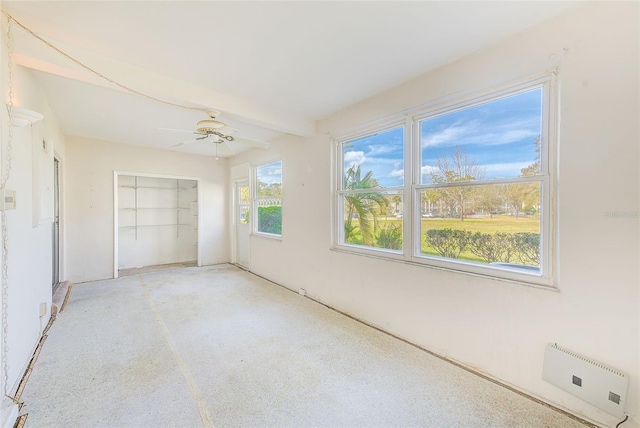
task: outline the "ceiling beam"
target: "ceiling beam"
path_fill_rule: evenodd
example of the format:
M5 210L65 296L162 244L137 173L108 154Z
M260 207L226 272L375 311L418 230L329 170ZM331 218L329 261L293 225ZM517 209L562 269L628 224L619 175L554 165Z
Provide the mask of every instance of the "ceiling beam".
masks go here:
M112 80L151 97L172 103L203 109L214 109L220 111L223 117L280 132L301 136L312 136L315 132L315 120L280 113L264 106L254 104L242 99L201 86L178 80L129 64L62 42L47 39L47 41L73 58ZM88 71L19 28L14 27L14 62L25 67L75 80L116 90L130 92Z

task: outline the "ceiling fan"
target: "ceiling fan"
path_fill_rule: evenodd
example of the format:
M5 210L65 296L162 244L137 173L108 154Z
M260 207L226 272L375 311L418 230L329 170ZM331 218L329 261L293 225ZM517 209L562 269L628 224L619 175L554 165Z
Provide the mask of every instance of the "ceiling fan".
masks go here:
M199 136L194 139L176 144L170 145L169 148L174 148L189 144L202 140L208 140L216 145L216 161L218 158L218 146L224 144L229 152L233 155L235 152L228 142L236 142L247 146L265 149L269 148L269 143L261 141L252 140L244 138L233 137L231 134L235 134L238 130L227 126L224 122L217 120L219 112L214 110L207 110L208 119L200 120L197 124L195 132L193 131L165 128L159 128L165 130L192 133Z

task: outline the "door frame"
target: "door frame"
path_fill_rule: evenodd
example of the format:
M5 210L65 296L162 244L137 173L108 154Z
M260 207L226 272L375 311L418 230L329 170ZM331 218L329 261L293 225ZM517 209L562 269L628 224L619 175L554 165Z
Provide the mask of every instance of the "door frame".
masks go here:
M65 229L64 188L64 160L54 149L53 154L53 158L54 162L57 161L58 165L57 183L58 187L58 265L58 285L66 280L65 245ZM51 212L54 217L52 221L55 221L55 212ZM54 164L54 174L55 172L55 162ZM53 289L52 293L56 291Z
M245 226L249 228L249 237L247 242L248 252L248 262L246 266L240 263L239 263L237 255L238 249L238 227L240 227L238 220L239 213L238 208L240 197L238 190L239 187L244 184L249 188L249 195L251 195L251 185L249 177L244 177L233 180L232 191L233 198L232 203L232 219L231 224L233 229L232 238L232 255L231 259L233 263L239 265L244 268L250 269L251 259L251 238L250 240L251 232L251 222L254 220L249 216L250 221L248 225ZM250 211L251 214L251 196L249 199Z
M60 183L59 178L60 174L60 162L54 155L53 162L53 170L54 174L53 181L53 211L52 234L52 294L56 294L55 293L60 284Z
M114 176L113 180L114 188L114 201L113 205L114 209L113 234L113 278L119 278L118 265L119 239L119 193L119 176L122 175L143 177L156 178L163 178L177 180L191 180L197 182L197 197L198 225L197 238L198 242L197 249L197 266L202 266L201 258L202 250L202 220L201 209L202 200L201 179L197 177L179 176L160 174L154 174L133 172L121 171L114 171Z

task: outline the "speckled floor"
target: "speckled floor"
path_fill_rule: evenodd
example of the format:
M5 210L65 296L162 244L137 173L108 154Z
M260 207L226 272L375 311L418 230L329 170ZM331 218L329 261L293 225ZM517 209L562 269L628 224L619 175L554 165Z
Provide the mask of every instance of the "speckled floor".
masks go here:
M247 427L279 426L366 427L583 427L577 421L432 356L416 348L330 310L314 302L227 264L207 267L165 270L75 286L66 310L58 315L22 396L27 427L203 427L220 426Z

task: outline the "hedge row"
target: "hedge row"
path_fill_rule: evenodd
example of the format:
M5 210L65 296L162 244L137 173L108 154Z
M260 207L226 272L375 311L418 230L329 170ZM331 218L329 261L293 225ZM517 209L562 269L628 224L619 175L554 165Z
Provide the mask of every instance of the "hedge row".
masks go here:
M465 230L445 229L440 230L432 229L426 232L426 242L443 257L452 258L459 258L462 253L467 251L489 263L495 262L516 263L531 266L539 266L540 254L540 235L535 233L513 233L499 232L492 234L478 232L474 233Z
M261 232L282 235L282 206L272 206L264 207L260 206L258 209L258 230Z

